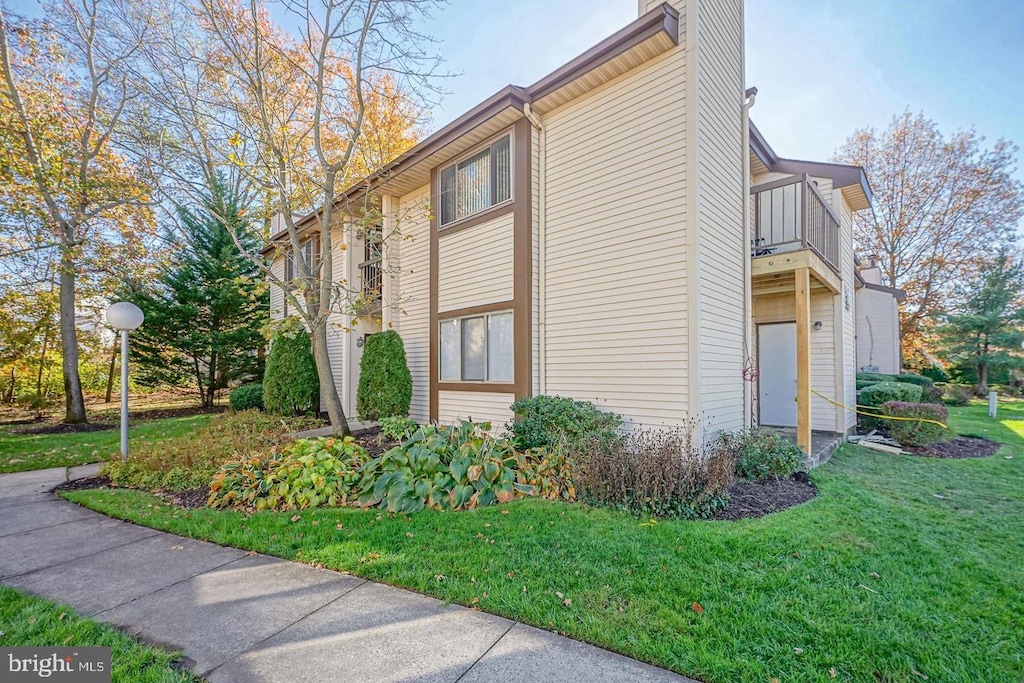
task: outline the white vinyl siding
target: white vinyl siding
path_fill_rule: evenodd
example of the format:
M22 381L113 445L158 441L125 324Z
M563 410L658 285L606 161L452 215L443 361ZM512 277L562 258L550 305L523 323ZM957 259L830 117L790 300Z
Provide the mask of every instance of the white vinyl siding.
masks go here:
M620 413L633 424L682 425L687 421L687 316L685 168L685 77L683 50L673 50L545 116L546 146L546 202L547 260L546 316L547 392L595 402L599 407Z
M708 431L741 429L744 424L743 406L744 322L744 265L748 250L743 213L743 171L745 150L742 146L743 50L743 0L700 1L697 13L697 164L697 176L699 244L700 350L699 413Z
M269 287L269 295L270 317L274 320L282 319L284 316L284 293L282 289L271 281ZM271 264L271 271L276 278L283 279L285 274L285 258L282 256L277 256Z
M853 224L853 215L842 196L841 190L834 190L825 196L831 196L841 220L840 225L839 254L842 283L840 292L836 299L836 309L842 320L842 325L837 338L837 342L842 365L840 373L841 386L838 391L843 397L842 404L853 407L856 402L857 340L856 335L856 320L857 302L855 292L855 276ZM853 428L856 424L856 414L852 411L838 408L839 420L843 431Z
M514 233L513 228L514 217L511 212L483 224L448 235L442 233L439 239L438 270L438 312L444 312L479 305L512 300L514 293L513 268Z
M900 370L898 305L895 298L889 293L865 288L856 291L856 317L857 339L856 344L857 370L870 366L877 366L880 373L897 374Z
M413 382L413 391L409 415L422 425L429 421L429 396L430 368L429 346L430 332L429 301L429 254L430 224L429 185L399 199L394 223L399 234L396 238L401 242L400 261L389 265L389 270L397 270L400 274L401 289L396 295L397 303L394 318L394 327L402 337Z
M512 417L510 406L515 400L512 393L448 391L440 390L438 394L438 422L442 424L450 424L465 420L471 420L475 422L490 422L492 426L492 433L498 434L502 432L505 425Z

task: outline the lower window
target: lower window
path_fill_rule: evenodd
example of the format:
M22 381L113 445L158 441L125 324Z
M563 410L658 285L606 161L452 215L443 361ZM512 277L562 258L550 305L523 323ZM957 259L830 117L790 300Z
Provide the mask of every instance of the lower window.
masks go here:
M513 314L509 312L497 313L444 320L440 324L440 380L447 381L513 382Z

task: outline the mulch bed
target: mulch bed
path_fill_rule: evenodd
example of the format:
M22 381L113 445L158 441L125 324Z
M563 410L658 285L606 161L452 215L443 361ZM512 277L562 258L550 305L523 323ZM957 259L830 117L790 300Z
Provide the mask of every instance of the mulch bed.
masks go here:
M11 434L22 435L42 435L83 433L117 429L119 425L117 422L88 422L79 424L49 423L38 426L12 430ZM191 416L205 414L219 413L226 410L226 406L216 406L212 408L192 407L168 408L158 408L129 412L129 420L144 420ZM104 411L102 415L104 419L118 418L109 411Z
M97 422L89 422L75 424L57 423L55 424L51 423L40 426L14 430L10 433L17 435L43 435L60 434L81 433L102 431L115 429L119 426L116 424Z
M1001 444L980 438L959 436L951 440L922 447L904 446L903 450L918 456L953 459L976 458L982 458L991 456L1000 448Z
M352 434L359 444L367 450L371 457L377 457L397 445L398 442L386 440L382 436L378 427L361 430Z
M70 481L56 486L52 491L58 492L82 490L100 488L113 488L112 484L107 476L91 476Z
M762 482L745 480L739 480L728 489L729 499L727 507L714 515L715 520L735 520L761 517L771 513L777 512L811 500L817 495L817 490L811 482L806 472L798 472L790 477L781 479L770 478Z

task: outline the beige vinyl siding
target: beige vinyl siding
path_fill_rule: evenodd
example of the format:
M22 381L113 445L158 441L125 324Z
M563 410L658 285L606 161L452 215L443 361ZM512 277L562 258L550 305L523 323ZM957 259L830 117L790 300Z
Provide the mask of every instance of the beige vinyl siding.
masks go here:
M842 320L840 334L837 338L837 347L840 351L841 369L839 375L840 386L837 393L843 396L841 403L853 407L856 402L856 378L857 364L856 351L857 343L856 318L855 275L853 224L853 214L839 190L833 190L831 194L841 220L840 225L840 250L839 254L842 283L839 295L835 298L837 314ZM837 419L843 430L852 429L856 424L856 414L851 410L837 408L838 414Z
M856 357L858 369L876 365L881 373L892 374L898 373L900 368L898 336L898 309L896 299L889 293L863 288L856 293L857 329Z
M749 246L743 224L743 169L746 150L742 148L743 44L743 6L741 0L701 2L697 14L698 61L697 66L697 176L699 241L700 323L699 338L700 386L700 419L710 431L739 429L743 427L744 299L744 263Z
M500 432L513 415L509 407L514 401L514 395L510 393L453 391L440 390L438 394L438 421L442 424L449 424L471 419L475 422L491 422L493 431Z
M401 288L396 294L398 302L394 325L403 340L409 366L413 380L413 392L409 415L422 425L429 421L429 343L430 331L429 308L430 224L429 211L430 187L425 185L419 190L399 199L395 222L401 244L399 262L390 264L389 268L400 273Z
M511 300L513 296L513 226L514 216L511 212L475 227L446 235L443 230L439 237L438 270L438 311L442 312L485 304Z
M270 315L271 319L277 320L283 318L284 314L284 294L281 288L271 282L269 286L269 297ZM277 256L271 264L271 271L275 277L283 280L285 272L285 259L281 256Z
M619 412L632 423L682 425L687 418L687 325L685 169L685 51L672 50L545 116L546 152L546 337L547 393L594 401L602 408Z

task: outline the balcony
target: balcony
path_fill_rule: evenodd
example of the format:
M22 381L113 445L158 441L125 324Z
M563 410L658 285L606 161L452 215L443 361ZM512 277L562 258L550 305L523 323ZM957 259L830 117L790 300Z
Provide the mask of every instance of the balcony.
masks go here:
M752 241L752 256L756 258L778 255L801 250L811 250L835 272L839 272L839 232L840 221L808 175L804 175L796 180L789 178L752 187L754 218L754 233Z
M382 265L382 245L381 234L379 230L372 230L361 236L364 249L364 259L359 265L361 280L361 303L360 310L362 315L377 314L381 311L382 305L383 272Z

